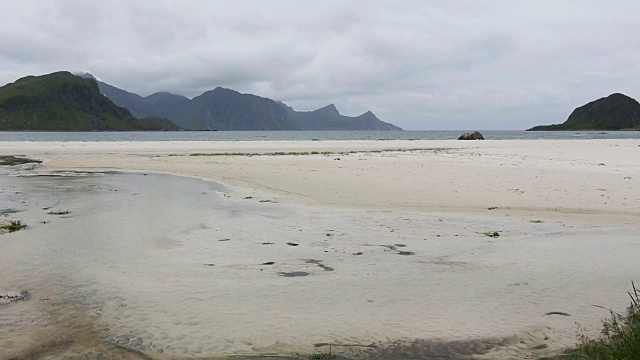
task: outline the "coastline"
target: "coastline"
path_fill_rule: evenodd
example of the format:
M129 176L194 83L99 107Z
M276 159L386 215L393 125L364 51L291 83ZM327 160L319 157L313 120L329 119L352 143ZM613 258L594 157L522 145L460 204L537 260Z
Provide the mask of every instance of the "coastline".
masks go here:
M235 241L245 225L246 240L229 252L218 253L222 278L238 271L267 260L285 264L273 269L275 279L248 273L241 276L243 284L259 287L292 279L278 278L278 272L310 272L312 281L300 282L305 296L283 287L283 294L272 294L285 304L274 316L273 335L279 338L281 348L259 330L251 342L256 353L285 353L294 349L314 351L294 342L334 344L334 350L372 358L395 347L432 349L445 344L462 349L486 346L479 358L506 359L525 354L550 355L575 342L575 322L584 323L595 333L600 318L607 316L591 304L622 308L626 305L624 295L631 280L621 275L640 272L631 255L637 243L633 238L639 227L640 199L633 190L640 179L640 157L630 155L640 152L639 140L525 141L527 140L470 142L448 141L249 142L245 143L0 143L0 155L22 155L45 161L28 173L38 174L62 171L127 171L139 173L161 173L212 180L226 186L217 190L223 202L259 215L248 227L240 220L232 234ZM306 253L285 244L274 253L243 249L256 241L250 235L264 232L283 238L301 230L308 238L318 237ZM241 341L259 325L232 314L226 320L236 344L221 347L223 356L248 349ZM277 319L288 316L298 322L292 334ZM299 259L319 259L337 271L330 271ZM307 302L297 317L287 313L287 307L302 303ZM193 259L199 252L195 241L184 259ZM355 310L352 303L366 293L365 301ZM344 235L326 236L328 226ZM272 155L218 155L225 152ZM275 220L261 220L267 210ZM280 234L277 229L280 223L289 228ZM498 230L499 239L484 235ZM570 317L547 314L566 311ZM331 154L294 155L317 151ZM232 296L218 304L233 304ZM378 350L361 346L374 343ZM247 309L257 308L248 300ZM406 249L409 256L397 256ZM603 264L616 263L615 269Z

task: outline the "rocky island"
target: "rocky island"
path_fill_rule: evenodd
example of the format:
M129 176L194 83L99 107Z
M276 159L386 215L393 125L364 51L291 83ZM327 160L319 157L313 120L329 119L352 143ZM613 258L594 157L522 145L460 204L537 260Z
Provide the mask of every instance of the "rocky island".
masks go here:
M599 99L577 108L572 112L567 120L561 124L535 126L527 131L563 131L586 130L640 130L640 104L635 99L619 93L615 93L607 97Z

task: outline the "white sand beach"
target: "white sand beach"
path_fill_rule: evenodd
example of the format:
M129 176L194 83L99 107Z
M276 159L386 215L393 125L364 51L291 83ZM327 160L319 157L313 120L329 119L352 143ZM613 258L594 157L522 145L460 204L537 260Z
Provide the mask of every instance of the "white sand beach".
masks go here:
M0 155L19 155L44 161L32 169L14 170L16 174L48 174L68 171L158 173L215 181L225 187L216 190L222 205L209 218L201 213L191 219L193 227L175 233L161 224L164 212L189 210L181 204L148 218L148 236L134 237L103 253L85 253L85 261L75 256L67 261L77 264L84 279L108 300L87 326L98 336L97 347L113 344L160 358L309 353L327 348L353 358L393 358L399 354L444 354L481 359L541 358L575 344L579 323L590 337L598 334L601 319L609 315L595 304L623 312L632 281L640 279L640 235L640 140L490 140L484 141L309 141L287 142L1 142ZM32 300L0 307L0 324L38 321L37 332L24 323L11 332L0 326L0 348L10 349L8 357L26 355L48 336L63 344L63 335L48 335L46 322L29 311L47 312L46 301L40 301L36 290ZM0 271L10 272L18 254L31 254L37 246L28 240L29 231L0 235ZM92 221L91 206L59 221ZM82 351L72 342L52 348L55 356ZM11 288L0 282L0 291L16 293L17 276ZM169 187L161 200L169 203L175 196ZM36 224L41 219L27 212L24 220ZM32 230L32 234L49 231L42 224ZM126 272L114 264L129 259ZM28 245L7 241L18 236Z

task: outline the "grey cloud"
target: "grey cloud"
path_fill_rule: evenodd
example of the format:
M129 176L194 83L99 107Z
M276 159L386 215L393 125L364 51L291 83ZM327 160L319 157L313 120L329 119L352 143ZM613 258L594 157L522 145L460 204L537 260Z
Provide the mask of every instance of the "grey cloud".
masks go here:
M5 5L0 17L0 83L7 83L29 74L40 74L58 70L89 71L106 82L145 95L161 90L193 96L220 85L284 101L298 109L309 110L334 102L344 114L354 115L370 109L383 119L410 129L524 128L541 123L562 122L574 107L616 91L640 98L639 74L640 40L635 36L640 27L634 15L640 11L640 2L617 0L606 2L592 0L555 2L457 1L341 1L305 2L293 0L255 1L142 0L138 1L27 0Z

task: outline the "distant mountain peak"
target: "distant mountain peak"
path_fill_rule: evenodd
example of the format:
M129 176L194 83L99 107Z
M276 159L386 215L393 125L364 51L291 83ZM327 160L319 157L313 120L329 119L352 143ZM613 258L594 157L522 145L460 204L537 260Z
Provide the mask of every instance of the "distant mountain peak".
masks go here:
M83 78L87 78L92 79L97 81L97 78L90 73L88 72L80 72L72 74L74 75Z
M280 103L288 112L291 117L293 123L299 130L383 130L390 131L403 129L391 124L379 120L370 110L360 116L352 117L341 115L334 104L330 104L322 108L312 111L298 112L287 106L286 104Z
M241 94L238 91L231 89L219 86L212 90L212 92L227 93Z
M616 97L620 97L632 99L632 98L628 96L621 93L614 93L606 97L607 98Z
M175 96L184 97L186 98L186 96L184 96L184 95L171 92L167 91L163 91L159 93L166 95L171 95Z
M162 91L151 94L145 98L165 97L174 97L187 99L189 99L182 95L176 94L166 91Z
M191 99L164 91L144 97L115 87L100 81L96 80L101 93L118 105L127 109L136 117L157 116L169 118L184 128L198 130L346 130L402 130L396 126L381 121L370 111L360 116L352 117L341 115L334 103L312 111L298 112L283 103L249 93L242 93L235 90L219 86L205 92ZM88 73L77 74L77 76L96 79Z
M337 108L334 104L330 104L326 106L317 110L314 111L317 112L321 112L328 115L340 115L340 114Z

